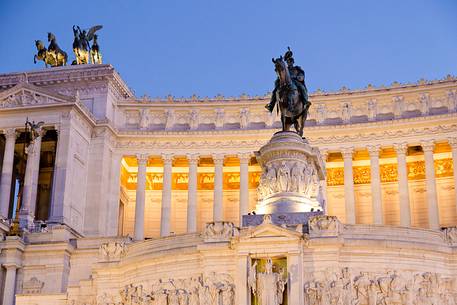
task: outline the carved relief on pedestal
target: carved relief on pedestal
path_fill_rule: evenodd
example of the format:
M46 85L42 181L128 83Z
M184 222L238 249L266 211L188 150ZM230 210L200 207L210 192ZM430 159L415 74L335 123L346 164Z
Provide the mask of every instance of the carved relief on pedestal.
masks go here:
M22 283L22 293L25 294L40 294L42 291L43 286L44 288L44 282L43 282L39 280L35 277L33 277L29 280Z
M320 181L325 179L323 162L318 150L310 146L301 137L294 133L288 132L280 132L275 134L268 144L263 146L256 154L257 159L262 169L258 189L258 203L257 208L259 213L263 214L268 213L273 213L288 209L288 212L303 212L308 211L312 208L320 208L320 204L317 199L321 185Z
M268 164L261 176L258 191L259 198L260 200L278 192L297 192L311 198L317 197L318 190L319 186L316 184L320 180L318 176L316 166L313 164L302 164L302 162L285 161L281 161L281 163L272 163Z
M435 304L446 305L454 304L457 300L457 295L455 287L455 279L435 273L426 272L422 273L406 271L402 272L389 270L384 272L379 272L353 271L348 268L344 268L339 271L332 271L330 268L315 276L309 275L313 279L305 283L305 305L355 305L431 305Z
M211 272L211 273L183 279L160 279L153 282L152 285L140 284L136 285L130 284L121 289L117 295L109 292L101 292L97 300L97 305L200 305L234 305L235 287L232 277L228 274Z
M117 261L119 260L126 255L128 249L126 243L123 241L111 241L101 244L101 245L99 249L100 259L104 261Z
M310 235L337 235L339 231L340 224L336 216L319 215L309 219L308 223Z
M203 231L202 236L205 242L218 242L229 241L233 237L238 235L239 231L237 227L231 222L218 221L216 222L212 222L206 224L204 232Z

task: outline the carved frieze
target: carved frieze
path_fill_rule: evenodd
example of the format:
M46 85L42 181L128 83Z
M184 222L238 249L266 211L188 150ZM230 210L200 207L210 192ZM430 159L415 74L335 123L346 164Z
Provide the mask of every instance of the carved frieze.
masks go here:
M160 279L153 282L152 285L140 284L130 284L125 286L117 293L105 292L100 292L97 301L97 305L200 305L207 305L211 304L224 305L235 305L235 284L230 274L210 272L212 273L181 279Z
M455 279L437 273L425 272L421 273L417 272L389 270L382 272L376 272L358 271L343 267L340 271L335 271L328 269L320 274L316 275L308 275L313 279L305 283L305 305L344 305L348 304L367 305L430 305L434 304L447 305L456 304L457 298L457 292L455 288Z

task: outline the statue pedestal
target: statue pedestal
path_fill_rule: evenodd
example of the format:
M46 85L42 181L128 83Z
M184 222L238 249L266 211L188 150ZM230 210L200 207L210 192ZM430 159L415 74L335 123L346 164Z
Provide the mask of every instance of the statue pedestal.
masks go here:
M317 148L311 146L295 132L278 132L273 135L270 141L256 152L256 157L262 169L262 175L259 183L258 192L258 202L256 209L256 214L295 213L300 213L324 210L319 194L321 191L321 181L325 179L325 166Z

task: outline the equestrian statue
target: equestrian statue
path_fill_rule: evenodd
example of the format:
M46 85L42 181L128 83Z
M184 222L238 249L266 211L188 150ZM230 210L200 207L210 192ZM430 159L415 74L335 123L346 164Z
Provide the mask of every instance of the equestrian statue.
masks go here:
M34 64L39 60L43 60L47 68L49 64L52 67L61 66L65 66L67 62L67 53L62 50L57 44L55 35L52 33L48 33L48 39L49 45L47 49L46 48L41 40L36 40L35 43L38 53L34 57Z
M311 104L309 101L308 92L304 80L305 75L303 69L299 66L294 66L294 60L292 51L288 47L288 51L284 54L284 58L281 56L277 59L272 58L277 76L275 83L275 87L272 94L270 103L265 106L271 113L277 104L281 115L282 131L289 131L291 126L293 125L297 133L301 136L303 136L303 130L308 113L309 108Z

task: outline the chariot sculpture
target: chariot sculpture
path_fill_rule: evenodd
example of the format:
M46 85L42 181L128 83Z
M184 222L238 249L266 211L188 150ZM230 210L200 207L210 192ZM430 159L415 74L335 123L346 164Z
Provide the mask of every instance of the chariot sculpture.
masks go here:
M79 26L73 26L74 41L73 42L73 50L76 59L72 63L72 65L93 63L94 64L102 64L102 56L98 42L98 37L95 33L103 27L101 25L97 25L83 31ZM34 55L34 62L35 64L40 60L44 62L46 67L51 66L51 67L64 66L67 64L68 57L66 52L61 49L57 44L55 35L52 33L48 33L49 46L46 48L42 40L35 40L35 44L37 49L37 54Z

